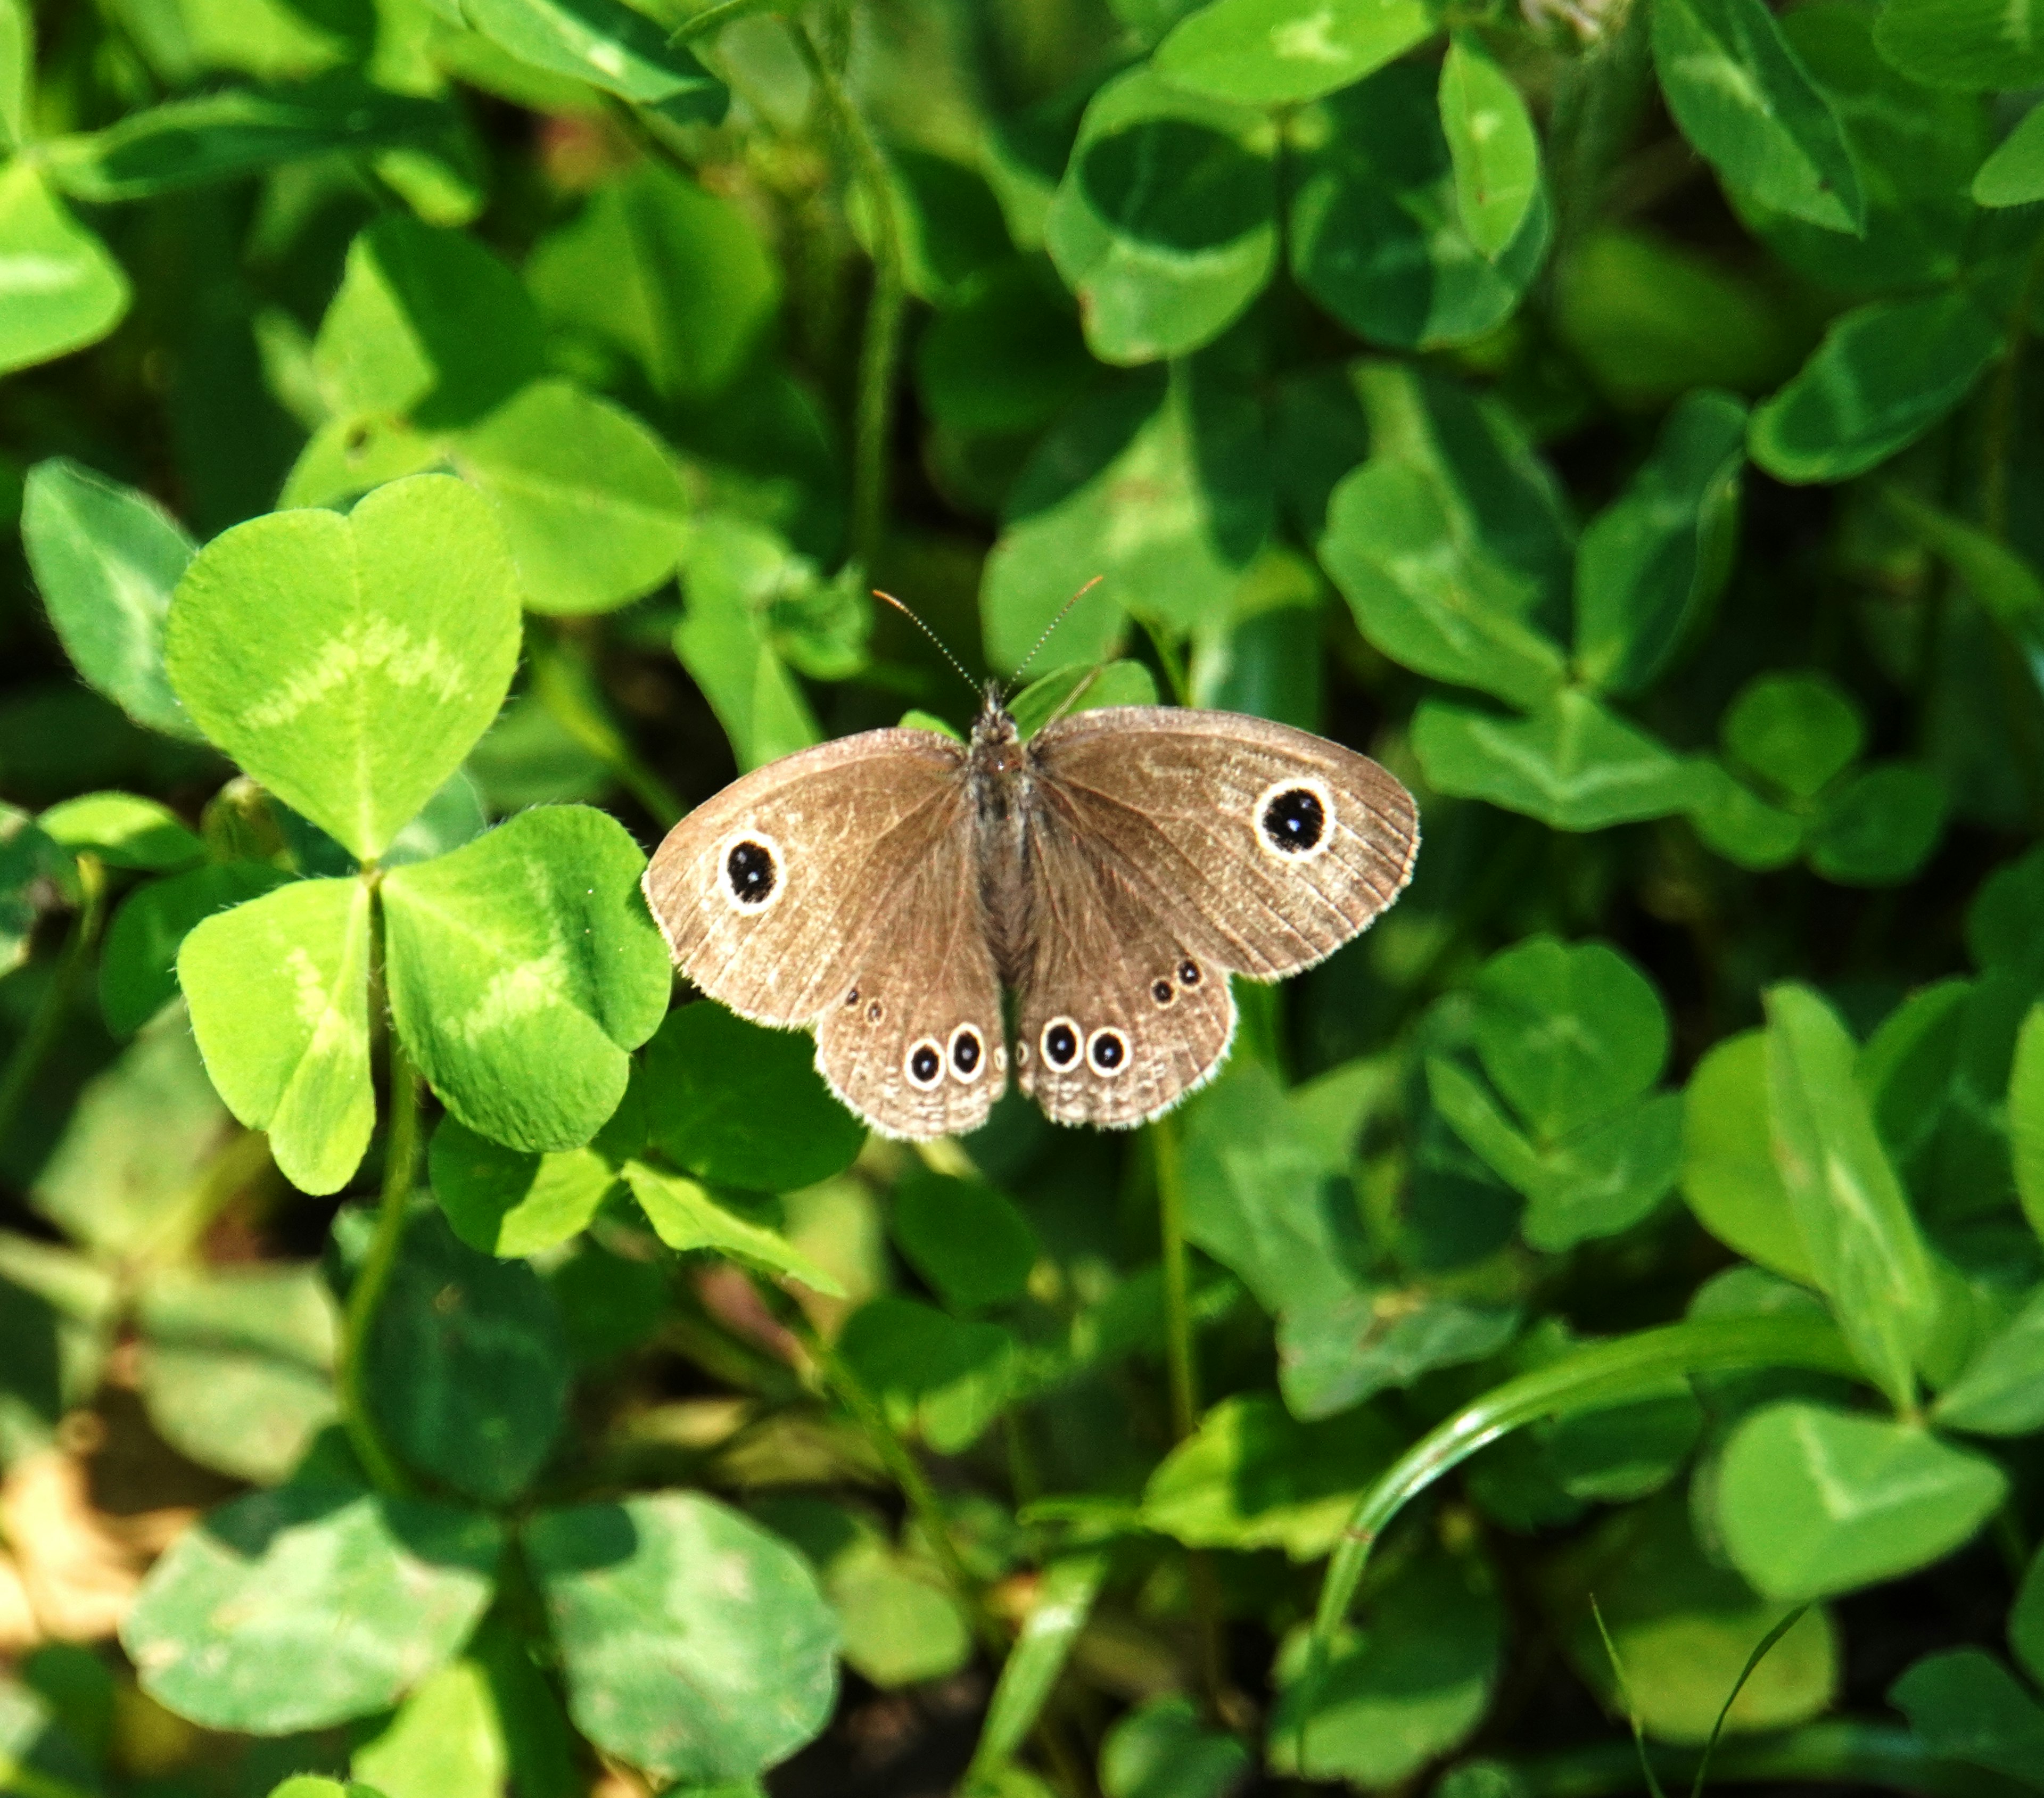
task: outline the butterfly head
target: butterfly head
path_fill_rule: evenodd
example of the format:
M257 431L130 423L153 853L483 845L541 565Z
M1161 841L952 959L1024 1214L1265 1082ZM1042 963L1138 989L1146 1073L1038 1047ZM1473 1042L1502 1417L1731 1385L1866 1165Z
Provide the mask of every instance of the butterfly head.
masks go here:
M984 689L982 704L970 736L970 758L975 767L986 773L1005 772L1020 764L1020 729L1005 703L1000 682L989 681Z

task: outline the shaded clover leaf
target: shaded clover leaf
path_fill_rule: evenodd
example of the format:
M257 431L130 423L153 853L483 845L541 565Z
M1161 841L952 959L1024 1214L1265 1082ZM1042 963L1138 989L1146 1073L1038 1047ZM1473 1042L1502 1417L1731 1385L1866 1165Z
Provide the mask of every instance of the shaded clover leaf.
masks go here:
M1127 378L1081 401L1038 444L1006 498L1001 533L986 563L982 600L988 655L996 667L1016 666L1075 592L1097 576L1103 585L1060 628L1059 651L1076 662L1102 659L1116 640L1122 608L1181 632L1220 613L1270 533L1274 505L1263 424L1253 400L1219 370L1196 359Z
M647 1047L645 1057L649 1129L652 1144L677 1167L720 1185L778 1193L813 1185L848 1166L865 1140L865 1127L833 1097L814 1066L814 1047L805 1034L770 1030L748 1022L713 1002L683 1006L670 1015Z
M154 1566L121 1626L121 1639L145 1691L173 1712L209 1727L267 1735L325 1727L386 1708L454 1655L488 1604L502 1539L486 1518L445 1505L350 1490L292 1485L233 1500L182 1535Z
M1522 1227L1528 1242L1550 1251L1626 1228L1650 1212L1673 1185L1681 1163L1681 1103L1672 1095L1652 1093L1668 1058L1668 1021L1657 989L1628 960L1602 944L1566 945L1539 936L1492 959L1477 978L1469 1031L1476 1058L1509 1112L1469 1069L1443 1055L1427 1062L1427 1082L1434 1105L1484 1163L1530 1201Z
M184 936L176 966L206 1070L225 1103L241 1123L269 1133L271 1152L285 1175L307 1193L332 1193L347 1184L367 1147L375 1113L370 1075L368 994L371 894L359 880L301 881L205 919Z
M1916 1661L1888 1690L1888 1700L1908 1719L1912 1734L1930 1753L1965 1765L1988 1769L2033 1790L2038 1788L2038 1769L2044 1764L2044 1707L2000 1659L1979 1648L1966 1647L1936 1652Z
M517 580L488 503L463 484L441 476L417 476L377 490L345 518L317 509L271 513L232 528L202 549L180 582L168 616L166 659L172 682L197 724L252 776L365 861L378 855L446 781L496 714L509 684L520 641Z
M1685 135L1733 190L1831 230L1857 233L1865 227L1865 204L1858 169L1837 113L1762 0L1665 0L1651 17L1654 63L1669 109Z
M1736 864L1756 870L1779 866L1804 853L1816 873L1838 884L1873 886L1897 884L1912 877L1928 859L1942 834L1948 802L1942 782L1921 763L1895 761L1854 769L1865 739L1865 724L1850 698L1828 677L1812 672L1756 675L1735 696L1719 724L1727 766L1691 814L1704 842Z
M1504 1650L1504 1615L1494 1577L1481 1559L1433 1550L1409 1562L1370 1603L1368 1632L1343 1631L1319 1678L1312 1679L1304 1631L1287 1641L1279 1660L1280 1696L1270 1730L1270 1758L1277 1769L1375 1787L1394 1785L1454 1747L1477 1727L1489 1703Z
M1089 103L1046 222L1046 245L1061 275L1078 298L1087 344L1103 362L1132 365L1185 354L1215 339L1263 289L1276 265L1275 129L1260 113L1193 93L1139 67L1110 82Z
M386 1293L375 1313L364 1360L369 1403L390 1443L406 1462L466 1496L499 1505L518 1496L548 1457L564 1422L570 1371L558 1311L545 1284L528 1264L480 1253L459 1242L439 1213L423 1208L408 1219Z
M1915 440L1961 401L2003 344L2001 328L1972 295L1961 290L1907 300L1872 302L1838 318L1796 377L1754 411L1748 438L1754 461L1781 480L1794 482L1839 481L1876 466Z
M1896 70L1920 83L1966 90L2021 89L2044 81L2044 23L2033 0L1997 4L1996 0L1890 0L1878 16L1874 39L1881 53Z
M897 1428L915 1428L939 1453L958 1454L978 1439L1005 1407L1016 1383L1016 1343L1009 1331L993 1323L961 1321L915 1300L885 1296L866 1304L846 1322L837 1350L862 1382L881 1401Z
M553 74L570 76L657 112L672 124L717 123L724 117L730 94L688 49L673 42L664 28L619 0L462 0L465 21L518 60Z
M1544 259L1553 226L1545 189L1536 183L1515 235L1503 248L1492 252L1472 240L1463 225L1460 183L1439 109L1436 81L1417 63L1397 63L1304 113L1290 128L1298 163L1289 211L1290 264L1300 286L1331 314L1367 340L1400 348L1424 348L1467 341L1493 329L1512 312Z
M1315 1561L1327 1554L1338 1539L1358 1493L1390 1464L1399 1446L1397 1431L1385 1419L1367 1409L1350 1410L1344 1417L1318 1423L1296 1422L1282 1405L1259 1394L1227 1399L1206 1412L1196 1434L1180 1443L1155 1470L1144 1488L1141 1518L1146 1527L1192 1546L1239 1550L1280 1548L1297 1562Z
M527 1526L523 1544L551 1617L576 1723L597 1746L661 1776L696 1785L748 1780L791 1753L822 1729L835 1698L837 1626L809 1569L797 1553L730 1508L698 1493L673 1492L540 1514Z
M671 982L667 954L636 889L644 859L620 824L590 808L566 805L528 811L448 855L390 870L382 883L392 1015L407 1048L448 1109L476 1132L515 1148L544 1152L586 1143L617 1108L627 1085L630 1051L651 1035L666 1009Z

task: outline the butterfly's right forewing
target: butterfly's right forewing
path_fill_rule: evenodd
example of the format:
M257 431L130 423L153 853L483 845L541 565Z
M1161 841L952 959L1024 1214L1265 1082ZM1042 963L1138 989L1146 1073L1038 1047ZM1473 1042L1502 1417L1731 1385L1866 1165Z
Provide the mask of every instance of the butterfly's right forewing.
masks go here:
M947 832L956 832L964 753L957 743L935 732L893 728L840 739L781 759L744 776L691 812L661 843L644 878L646 897L678 965L698 989L752 1020L785 1028L813 1024L839 997L839 971L874 920L900 913L889 896L912 878Z

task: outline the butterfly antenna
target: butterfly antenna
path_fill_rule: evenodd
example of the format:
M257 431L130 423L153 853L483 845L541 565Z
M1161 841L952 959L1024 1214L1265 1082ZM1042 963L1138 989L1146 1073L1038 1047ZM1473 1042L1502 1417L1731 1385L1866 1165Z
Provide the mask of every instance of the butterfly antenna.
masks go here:
M981 688L959 660L927 623L896 597L877 589L872 590L874 597L886 603L909 619L932 642L977 696Z
M1079 600L1101 582L1105 576L1095 575L1074 594L1047 627L1009 680L1004 692L1012 691L1023 674Z

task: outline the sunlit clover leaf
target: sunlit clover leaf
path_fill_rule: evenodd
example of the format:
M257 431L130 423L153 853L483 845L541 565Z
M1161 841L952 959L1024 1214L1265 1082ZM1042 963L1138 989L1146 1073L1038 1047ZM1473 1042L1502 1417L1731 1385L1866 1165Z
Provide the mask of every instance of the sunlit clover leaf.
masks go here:
M2001 208L2027 205L2044 198L2044 106L2033 107L1980 167L1971 185L1971 197L1981 206Z
M2000 1504L2007 1489L2007 1478L1993 1462L1915 1426L1791 1400L1750 1414L1738 1425L1725 1445L1715 1492L1717 1523L1733 1565L1765 1596L1792 1601L1845 1592L1915 1570L1965 1543Z
M1700 1551L1685 1495L1673 1491L1649 1506L1613 1516L1543 1569L1538 1581L1567 1657L1580 1677L1609 1707L1631 1711L1649 1735L1662 1741L1699 1746L1710 1737L1729 1694L1739 1687L1724 1723L1727 1735L1785 1728L1825 1709L1835 1696L1841 1658L1838 1632L1824 1609L1815 1608L1794 1623L1742 1685L1742 1669L1769 1631L1786 1622L1794 1606L1759 1596L1738 1574ZM1614 1650L1624 1684L1621 1694L1613 1667ZM1597 1598L1593 1613L1585 1595Z
M1669 415L1653 453L1620 496L1586 527L1579 542L1576 569L1576 661L1585 678L1596 688L1623 695L1642 693L1666 671L1704 627L1730 572L1737 547L1739 479L1744 465L1746 408L1731 395L1705 390L1686 395Z
M1682 133L1732 189L1781 210L1833 230L1857 233L1865 225L1865 206L1858 169L1835 110L1761 0L1662 0L1652 12L1653 52L1663 93Z
M1377 457L1362 465L1344 479L1330 499L1320 558L1347 600L1362 634L1387 656L1419 673L1530 706L1556 691L1566 675L1562 650L1529 619L1540 597L1536 588L1518 571L1494 559L1450 510L1436 480L1419 463Z
M185 937L176 965L206 1070L229 1110L249 1128L267 1131L277 1166L300 1189L317 1195L338 1191L352 1176L369 1143L375 1111L370 1071L367 1007L371 897L365 884L355 880L309 880L294 883L202 920Z
M380 1789L353 1780L345 1781L320 1775L294 1775L272 1788L268 1798L385 1798Z
M167 621L166 663L173 685L199 726L257 780L364 860L375 858L447 780L497 713L509 686L520 645L519 584L488 500L447 475L419 475L378 489L345 517L319 509L272 513L233 528L202 549L176 590Z
M1261 292L1277 264L1275 129L1259 113L1172 86L1140 67L1108 83L1089 104L1047 222L1047 245L1060 274L1078 297L1088 345L1103 362L1131 365L1185 354L1215 339Z
M1996 1436L2027 1435L2044 1427L2044 1293L2034 1293L2023 1308L1971 1358L1957 1380L1942 1392L1931 1414L1934 1420L1944 1427Z
M796 1550L730 1508L698 1493L669 1492L540 1515L527 1527L523 1543L547 1605L567 1679L572 1718L593 1743L639 1767L690 1786L747 1780L790 1754L823 1728L836 1696L836 1623L807 1563Z
M506 1737L518 1726L503 1715L502 1696L493 1691L488 1673L478 1661L467 1655L428 1677L369 1739L359 1742L351 1756L351 1769L374 1779L377 1788L408 1798L489 1798L505 1790L510 1758Z
M1708 796L1700 768L1616 716L1585 692L1566 688L1527 718L1512 718L1431 700L1421 702L1414 720L1413 745L1430 786L1444 795L1483 799L1565 830L1583 832L1685 811Z
M1300 171L1290 198L1289 244L1292 269L1301 286L1331 314L1368 340L1405 349L1465 342L1488 332L1508 317L1543 260L1551 235L1552 213L1543 188L1536 186L1510 243L1492 255L1466 232L1450 145L1443 131L1435 81L1416 63L1397 63L1301 114L1289 129Z
M478 1135L455 1118L448 1116L435 1131L428 1159L432 1189L455 1235L471 1248L501 1256L531 1256L566 1242L586 1227L619 1178L617 1167L594 1148L577 1148L542 1154L509 1148Z
M2034 0L1888 0L1877 16L1874 39L1880 52L1895 68L1912 79L1928 85L1973 90L2020 90L2044 83L2044 9Z
M154 500L67 459L53 457L30 470L23 490L21 527L24 546L51 622L75 667L94 686L139 723L173 736L195 740L200 734L169 685L162 663L164 621L174 590L194 552L192 540Z
M290 879L284 871L267 863L216 862L140 886L122 901L107 932L100 961L99 989L102 1012L109 1028L117 1038L133 1035L170 1002L178 992L177 956L189 932L203 920L272 890Z
M148 1695L180 1715L211 1728L267 1735L328 1727L386 1708L455 1654L488 1605L501 1543L497 1527L486 1517L444 1505L352 1490L288 1486L232 1501L182 1535L154 1566L121 1626L121 1640Z
M717 124L724 118L730 95L689 50L670 42L668 30L620 0L461 0L461 12L469 25L522 62L551 73L571 76L659 113L671 122Z
M625 1162L622 1175L662 1243L680 1253L707 1249L776 1275L787 1275L825 1297L843 1297L842 1283L792 1245L781 1232L744 1216L718 1200L697 1181L664 1173L636 1160Z
M1691 1208L1704 1227L1737 1254L1804 1285L1815 1284L1808 1252L1796 1227L1791 1203L1773 1157L1769 1108L1766 1041L1763 1033L1754 1029L1720 1041L1698 1062L1685 1091L1685 1157L1681 1186Z
M1124 609L1181 632L1220 613L1269 536L1274 512L1270 455L1259 408L1250 394L1197 361L1129 377L1081 402L1041 440L1009 493L1001 536L986 563L981 601L987 652L995 667L1015 667L1075 592L1097 575L1104 578L1060 627L1058 655L1074 662L1103 659L1116 637Z
M709 1181L755 1191L782 1193L813 1185L849 1166L865 1140L865 1126L832 1097L814 1065L814 1045L805 1033L769 1029L738 1017L719 1005L699 1004L682 1006L668 1016L647 1047L644 1058L650 1133L653 1144L672 1164Z
M1854 1077L1858 1046L1835 1012L1821 997L1806 987L1784 984L1766 993L1768 1076L1774 1157L1812 1270L1834 1308L1841 1328L1865 1371L1900 1405L1909 1403L1915 1392L1913 1372L1936 1327L1939 1299L1931 1255L1875 1127L1869 1101Z
M382 884L392 1014L406 1047L448 1111L476 1132L512 1147L544 1153L586 1143L617 1108L629 1075L629 1052L652 1034L667 1007L671 982L667 955L636 889L644 860L625 830L607 816L583 806L559 806L526 812L447 856L390 870Z
M682 547L688 504L674 462L656 437L624 410L563 381L536 382L490 416L455 436L449 447L451 464L497 502L508 547L521 572L528 607L546 614L578 614L610 609L648 591L669 577Z
M0 171L0 373L36 364L96 342L110 332L128 309L131 291L127 277L98 238L79 225L47 186L36 163L19 156Z
M1909 300L1868 303L1839 317L1796 377L1754 412L1748 440L1754 461L1783 481L1796 483L1839 481L1877 465L1917 439L1961 401L2003 344L2002 328L1969 293L1955 290Z
M1453 37L1439 79L1439 106L1442 125L1453 161L1458 209L1462 229L1483 255L1495 259L1512 243L1542 191L1539 138L1518 86L1489 56L1474 34L1458 32Z
M1213 0L1184 18L1159 44L1152 60L1157 71L1175 86L1249 106L1268 106L1309 101L1357 82L1431 36L1437 27L1432 13L1420 0L1356 0L1334 7L1320 0Z
M822 734L805 695L774 643L768 610L777 595L813 579L815 571L771 532L734 519L700 519L690 527L683 550L684 616L674 629L674 652L702 691L729 740L741 769L757 766L819 741Z

